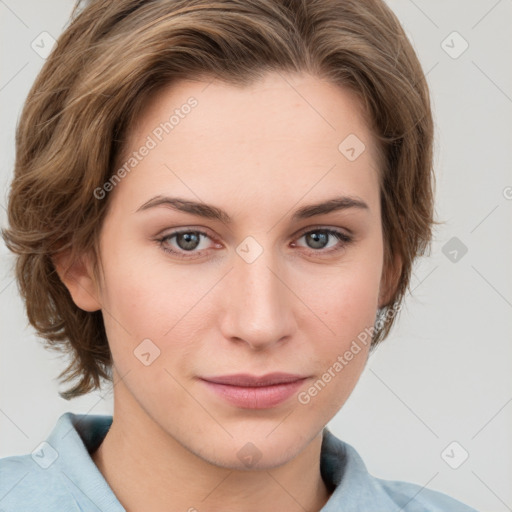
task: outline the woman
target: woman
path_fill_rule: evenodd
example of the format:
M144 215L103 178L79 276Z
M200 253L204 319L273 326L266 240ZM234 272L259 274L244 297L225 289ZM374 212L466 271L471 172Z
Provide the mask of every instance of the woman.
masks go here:
M99 388L102 379L113 382L114 416L63 414L47 441L30 455L4 458L0 461L2 509L191 511L322 510L473 510L446 495L410 483L386 481L370 476L355 449L334 436L325 426L346 402L364 368L370 350L387 337L408 287L414 259L427 251L433 225L432 120L427 86L419 62L397 19L382 1L285 0L191 1L96 0L79 7L29 94L18 129L16 167L9 203L9 227L2 236L18 258L16 271L31 323L52 347L71 354L71 364L61 375L64 382L77 381L60 395L68 400Z

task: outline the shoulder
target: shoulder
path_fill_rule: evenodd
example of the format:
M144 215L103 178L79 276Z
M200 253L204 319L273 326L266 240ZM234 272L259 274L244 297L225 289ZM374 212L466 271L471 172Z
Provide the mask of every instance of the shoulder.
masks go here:
M66 497L70 494L63 484L61 475L54 469L50 468L44 469L34 460L35 454L29 454L7 457L0 459L0 510L7 512L14 511L18 512L38 510L58 510L54 508L69 503Z
M381 486L384 491L400 509L404 512L477 512L476 510L453 498L443 493L409 482L385 480L372 477Z
M0 512L30 512L42 510L49 512L81 512L102 510L112 512L120 512L124 510L95 465L90 455L101 441L112 420L111 416L73 414L68 412L61 415L47 439L39 444L31 453L0 458Z
M445 494L413 483L398 481L386 480L375 477L369 473L362 459L354 447L336 437L328 429L324 429L321 464L322 474L326 482L334 489L330 498L321 512L334 512L340 510L347 510L351 512L366 512L370 510L412 512L477 512L476 510Z

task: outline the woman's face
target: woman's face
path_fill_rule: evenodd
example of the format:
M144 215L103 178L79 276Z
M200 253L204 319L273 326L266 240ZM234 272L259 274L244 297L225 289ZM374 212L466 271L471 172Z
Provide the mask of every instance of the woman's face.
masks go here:
M114 389L116 407L130 418L142 416L200 458L226 468L275 467L293 458L312 441L346 401L366 364L370 340L363 344L361 334L374 326L383 269L383 246L375 143L352 93L308 75L269 74L254 86L239 88L219 82L180 81L156 95L132 128L116 181L102 188L108 192L110 206L99 240L104 277L96 298L102 309L116 374L122 377Z

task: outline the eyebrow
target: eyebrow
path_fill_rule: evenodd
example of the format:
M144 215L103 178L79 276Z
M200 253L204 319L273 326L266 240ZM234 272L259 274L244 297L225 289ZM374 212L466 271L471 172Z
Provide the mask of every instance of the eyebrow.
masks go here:
M159 195L152 198L139 207L135 212L144 211L155 207L164 206L179 211L214 220L218 220L226 224L232 223L232 219L225 211L217 207L202 202L198 202L176 197L162 196ZM317 203L304 206L295 211L292 217L293 221L309 218L317 215L331 213L329 212L351 209L369 210L369 206L360 198L352 196L339 196L328 200Z

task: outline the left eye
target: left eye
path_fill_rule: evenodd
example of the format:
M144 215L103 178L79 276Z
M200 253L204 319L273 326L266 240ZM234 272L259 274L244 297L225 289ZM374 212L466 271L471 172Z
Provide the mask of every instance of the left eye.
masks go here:
M169 247L168 243L174 238L179 250L186 252L192 252L200 246L201 242L201 238L210 238L207 234L201 231L177 231L165 236L159 240L162 244L162 248L167 251L179 255L179 252Z
M305 238L309 246L309 248L314 250L311 252L324 253L331 253L342 249L352 241L351 237L340 231L326 228L318 228L320 229L311 230L302 234L302 235L299 239ZM328 244L329 238L334 238L334 244L329 247Z
M163 250L176 256L186 258L193 258L201 256L202 252L208 249L208 247L200 247L203 239L212 239L209 235L203 231L191 230L184 230L170 233L158 239ZM335 252L343 248L352 241L352 238L343 232L337 230L324 228L320 228L304 232L297 240L304 238L307 242L309 252L319 254ZM329 239L333 239L334 243L329 246ZM174 238L174 244L170 243ZM298 246L294 242L292 246Z

